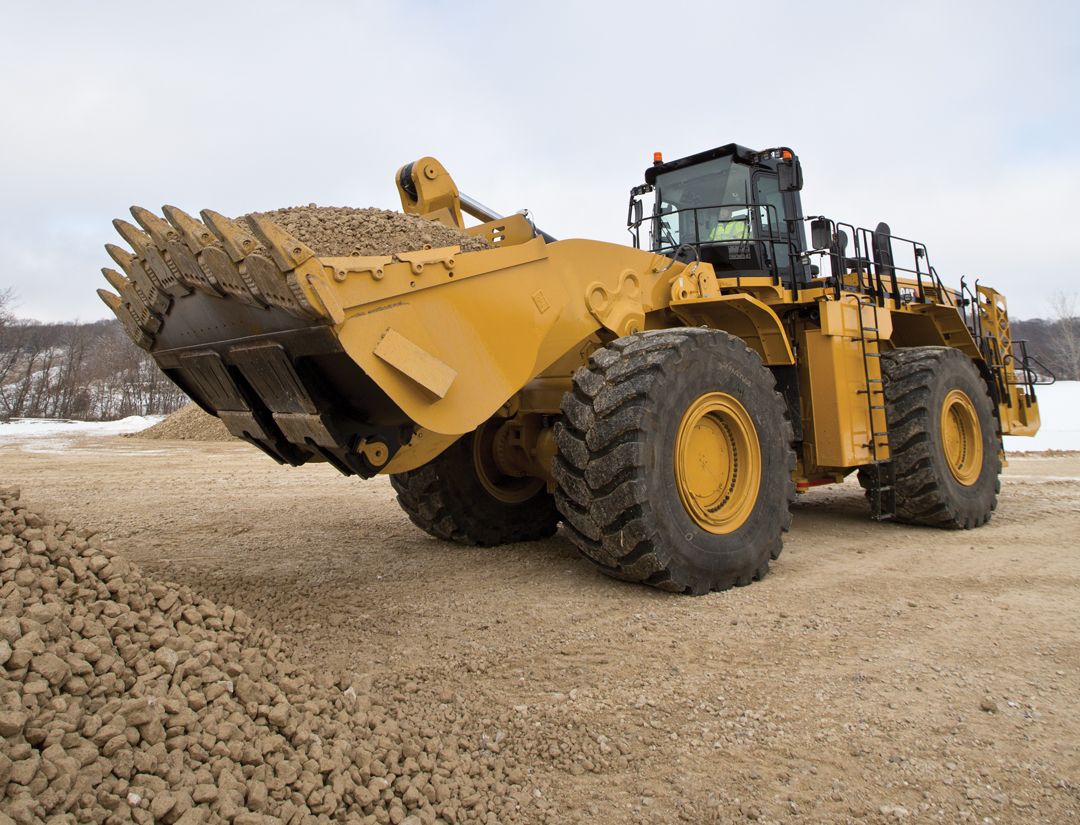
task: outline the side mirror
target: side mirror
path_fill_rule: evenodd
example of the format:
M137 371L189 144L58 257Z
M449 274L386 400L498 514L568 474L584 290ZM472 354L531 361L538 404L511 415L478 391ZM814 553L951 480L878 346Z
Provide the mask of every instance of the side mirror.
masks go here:
M832 223L828 218L820 217L811 221L811 245L813 249L827 249L830 245L832 238Z
M651 191L651 187L636 187L631 190L627 216L627 230L632 235L634 249L640 248L640 244L639 229L643 219L643 206L641 198L644 191Z
M803 186L803 179L800 160L794 160L781 163L778 167L778 182L780 190L784 192L800 191Z
M652 191L653 187L646 185L631 188L627 217L627 227L631 228L641 223L643 216L643 212L642 195Z

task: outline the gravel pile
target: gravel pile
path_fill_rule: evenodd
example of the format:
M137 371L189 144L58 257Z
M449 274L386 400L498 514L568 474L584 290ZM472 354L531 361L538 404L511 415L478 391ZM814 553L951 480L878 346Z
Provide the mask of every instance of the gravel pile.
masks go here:
M552 821L533 805L523 770L492 741L479 748L372 702L365 679L321 671L316 676L291 665L281 640L232 608L219 606L186 588L151 579L103 545L101 536L41 517L20 504L18 490L0 487L0 794L0 823L93 823L277 825L338 822L405 825Z
M234 439L220 419L205 412L194 403L189 403L150 427L133 434L132 437L159 440L229 441Z
M269 219L306 244L318 255L324 257L359 255L387 255L429 247L460 246L463 252L479 251L490 247L486 240L471 236L459 230L412 215L374 208L322 207L311 204L251 214Z

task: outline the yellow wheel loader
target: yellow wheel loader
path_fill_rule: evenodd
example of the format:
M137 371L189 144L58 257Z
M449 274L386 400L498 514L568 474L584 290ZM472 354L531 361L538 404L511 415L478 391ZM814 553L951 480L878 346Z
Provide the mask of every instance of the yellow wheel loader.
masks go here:
M285 464L327 461L347 475L389 474L401 505L417 526L440 539L488 546L548 537L564 522L566 536L608 575L696 595L760 579L780 552L795 494L857 472L874 518L949 528L974 528L988 521L996 505L1005 434L1033 435L1039 427L1036 363L1011 336L1005 299L987 286L949 288L937 277L924 244L897 237L884 223L871 230L801 212L801 162L788 147L757 151L730 144L667 163L658 155L630 196L628 223L633 245L551 238L522 213L503 217L461 193L440 162L427 156L398 170L397 180L403 211L486 240L488 248L464 253L458 246L402 250L393 255L322 257L270 219L233 220L205 210L200 220L169 206L163 217L133 207L138 226L115 222L131 249L106 247L123 272L104 270L117 293L99 292L133 338L187 394L239 436ZM463 212L482 221L466 228Z

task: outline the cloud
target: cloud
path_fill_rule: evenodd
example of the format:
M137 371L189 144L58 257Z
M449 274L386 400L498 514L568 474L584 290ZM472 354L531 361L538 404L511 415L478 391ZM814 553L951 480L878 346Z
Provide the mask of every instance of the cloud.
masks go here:
M1080 167L1071 155L1080 118L1073 90L1080 72L1072 41L1080 15L1071 3L1006 3L912 3L880 9L853 3L781 3L759 8L727 3L549 3L533 6L428 2L190 3L181 7L129 1L101 6L63 2L6 6L3 20L9 46L0 57L8 111L0 156L0 282L17 287L23 313L45 319L105 317L96 296L104 242L115 240L108 222L134 203L236 213L297 203L397 206L392 173L400 164L429 153L441 158L464 191L501 210L528 207L552 234L625 242L626 196L657 148L669 159L733 140L756 148L786 143L800 152L806 172L805 208L868 225L886 219L897 233L925 241L944 278L975 274L1007 292L1014 315L1039 315L1055 290L1076 288L1067 197L1080 185Z

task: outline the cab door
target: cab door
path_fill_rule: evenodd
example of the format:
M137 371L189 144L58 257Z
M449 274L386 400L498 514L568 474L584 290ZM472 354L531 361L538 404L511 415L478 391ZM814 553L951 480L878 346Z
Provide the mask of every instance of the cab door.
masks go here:
M792 279L793 265L790 242L788 204L784 193L780 191L778 177L775 172L758 170L753 174L752 181L755 207L753 211L756 233L769 260L770 272L779 276L784 285L790 285Z
M769 266L785 286L792 288L796 285L806 283L810 277L810 267L798 258L805 248L805 235L802 224L801 204L798 191L781 191L777 173L772 170L757 170L752 177L753 198L756 205L754 210L755 228L757 235L770 258Z

